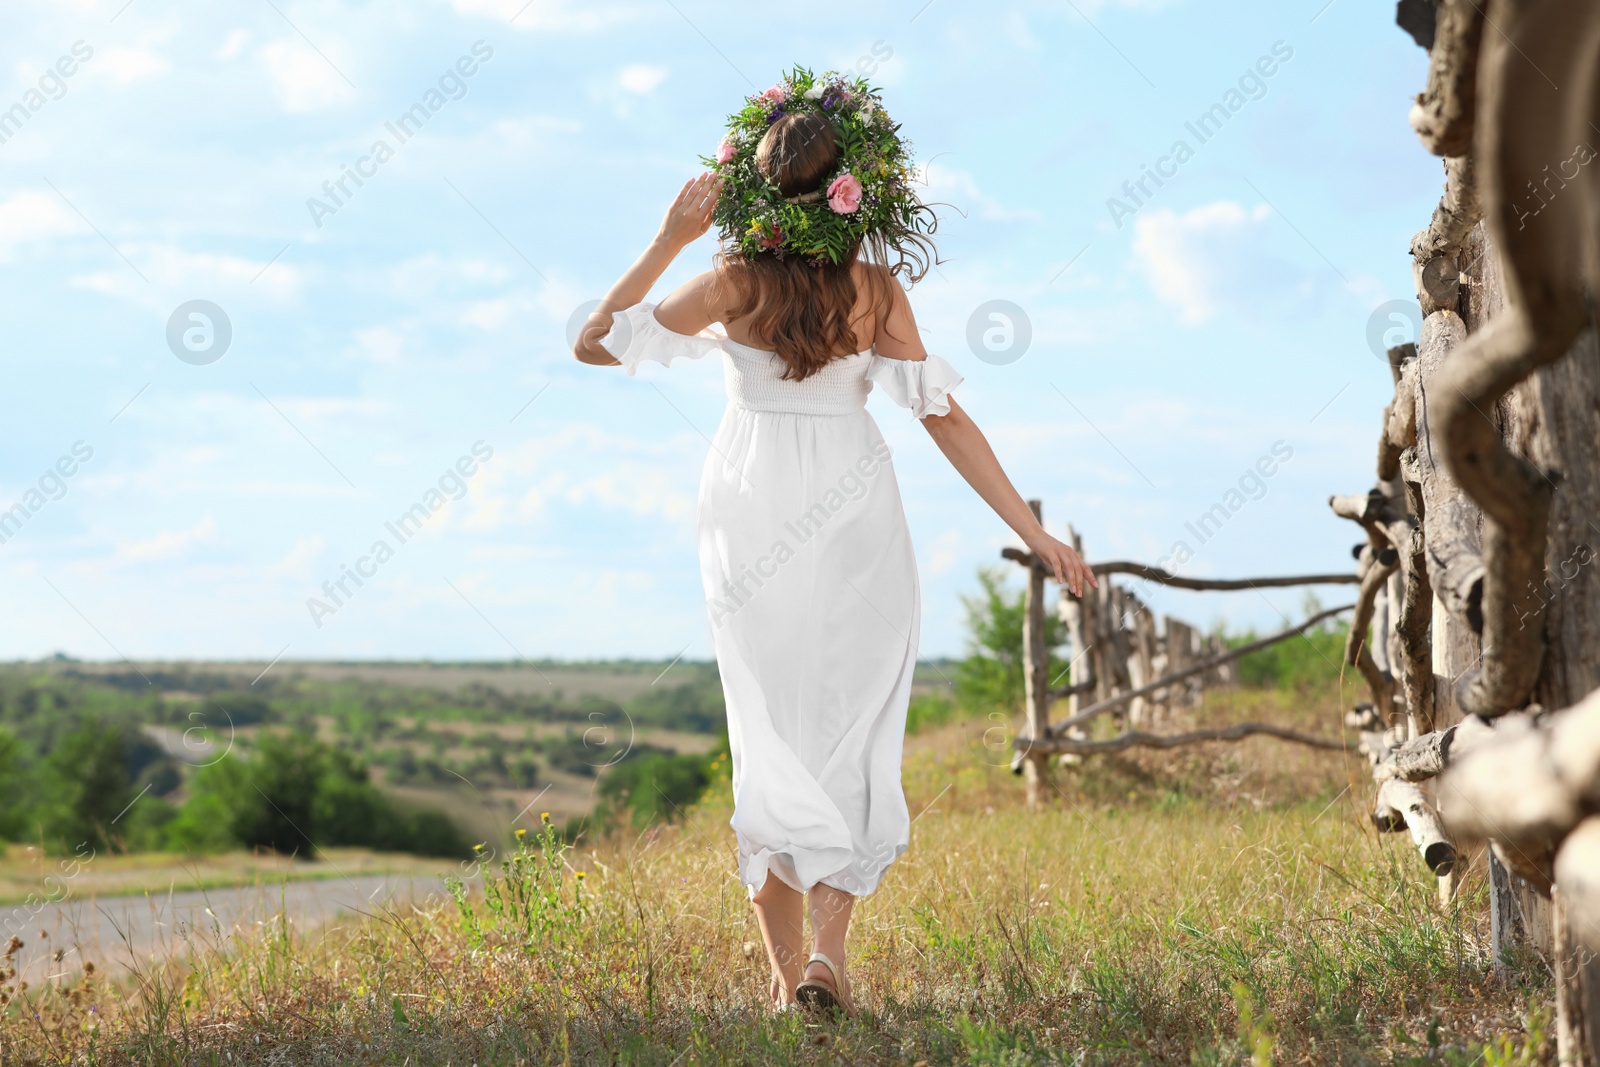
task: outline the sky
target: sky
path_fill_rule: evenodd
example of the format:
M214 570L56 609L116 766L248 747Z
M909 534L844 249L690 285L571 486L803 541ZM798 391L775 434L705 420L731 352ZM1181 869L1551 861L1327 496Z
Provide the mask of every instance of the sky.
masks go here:
M286 0L10 0L0 12L0 305L6 330L0 460L0 542L0 658L654 658L711 656L693 533L698 472L726 401L717 360L645 368L634 378L571 360L566 324L644 249L676 191L718 142L726 116L793 64L865 74L917 149L926 200L940 204L939 265L910 295L926 344L966 376L957 392L1025 497L1039 497L1051 532L1078 531L1090 560L1135 559L1194 576L1231 577L1348 570L1359 531L1329 513L1327 497L1371 486L1380 410L1393 390L1380 349L1409 338L1410 236L1426 224L1443 177L1405 122L1427 57L1393 22L1392 4L1346 0L1137 0L856 2L842 8L665 0L424 0L368 4ZM1015 537L957 476L909 414L875 394L867 405L891 444L924 585L922 656L963 654L963 598ZM1302 590L1208 594L1156 589L1152 607L1205 627L1273 629L1304 614ZM329 612L312 605L382 538L393 550ZM687 249L657 286L656 297L709 266L715 233ZM1012 349L984 348L992 301L1007 302ZM444 504L402 542L385 525L438 496Z

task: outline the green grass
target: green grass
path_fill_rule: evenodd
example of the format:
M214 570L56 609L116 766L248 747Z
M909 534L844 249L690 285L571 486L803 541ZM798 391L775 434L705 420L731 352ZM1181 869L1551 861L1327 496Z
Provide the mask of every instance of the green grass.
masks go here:
M912 845L877 894L858 903L849 965L864 1015L850 1024L817 1026L765 1014L766 965L747 900L735 877L729 801L718 789L684 819L568 850L555 834L524 840L524 851L485 862L496 888L432 906L308 934L292 926L244 932L232 951L82 990L81 980L30 994L44 1029L15 1003L0 1020L0 1043L20 1062L498 1064L1180 1064L1518 1064L1543 1047L1544 976L1532 972L1507 985L1490 975L1481 872L1446 906L1405 835L1375 836L1365 818L1367 772L1356 760L1262 740L1092 761L1058 771L1052 805L1038 814L1022 811L1019 782L993 759L983 720L930 726L907 743L906 783L914 817ZM1197 719L1251 715L1326 730L1339 705L1249 692L1219 696Z

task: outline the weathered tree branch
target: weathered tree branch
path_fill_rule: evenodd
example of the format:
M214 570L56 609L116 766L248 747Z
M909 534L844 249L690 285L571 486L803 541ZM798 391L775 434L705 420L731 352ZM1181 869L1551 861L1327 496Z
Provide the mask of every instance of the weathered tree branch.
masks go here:
M1441 731L1433 731L1390 747L1374 765L1374 778L1380 782L1391 777L1413 782L1422 781L1439 775L1454 761L1459 761L1475 747L1492 738L1493 732L1491 725L1476 716L1468 716L1460 723Z
M1330 507L1336 515L1358 523L1367 531L1373 552L1377 554L1380 562L1386 565L1408 546L1413 525L1410 519L1381 488L1374 488L1364 495L1336 495L1329 498Z
M1206 741L1232 741L1255 735L1266 735L1316 748L1340 751L1356 751L1355 743L1346 740L1307 734L1267 723L1247 722L1223 728L1203 729L1172 735L1162 735L1133 730L1102 741L1059 736L1036 740L1019 737L1013 742L1018 749L1084 755L1112 753L1136 746L1166 749Z
M1551 866L1558 844L1584 816L1600 811L1600 692L1599 688L1572 707L1535 720L1532 715L1507 715L1495 721L1493 736L1462 757L1440 777L1440 799L1453 833L1497 842L1500 856L1518 873L1547 888L1553 877Z
M1415 405L1416 366L1413 359L1403 365L1394 400L1388 409L1389 415L1385 425L1385 436L1396 451L1397 462L1399 451L1415 446L1417 437ZM1394 473L1386 476L1380 471L1380 476L1388 480L1398 475L1398 468Z
M1483 32L1484 16L1477 0L1441 0L1436 11L1434 37L1427 85L1411 109L1410 124L1430 153L1445 156L1461 156L1471 148L1476 110L1476 85L1480 42Z
M1448 612L1475 632L1482 632L1483 563L1479 547L1479 513L1442 463L1442 449L1437 448L1436 421L1431 410L1446 387L1439 382L1448 358L1467 338L1461 318L1447 311L1427 316L1418 347L1417 416L1416 481L1420 488L1420 515L1424 515L1428 577L1432 589Z
M1434 729L1435 680L1432 667L1431 624L1433 594L1426 563L1425 536L1420 524L1412 532L1403 553L1403 579L1401 600L1398 606L1396 628L1400 650L1400 676L1406 708L1415 732L1422 735Z
M1391 676L1379 668L1372 655L1368 634L1377 593L1397 567L1397 562L1381 563L1369 546L1363 549L1359 570L1362 576L1362 584L1347 638L1344 656L1347 664L1357 667L1367 682L1376 708L1383 721L1392 723L1394 718L1394 682Z
M1571 933L1592 950L1600 952L1600 816L1590 816L1582 821L1566 837L1556 855L1554 866L1555 881L1560 887L1560 894L1566 905Z
M1296 626L1197 662L1181 670L1169 674L1146 685L1120 693L1107 699L1095 703L1064 720L1051 725L1048 735L1055 737L1071 727L1084 723L1105 712L1124 705L1134 699L1213 669L1250 653L1300 634L1326 619L1352 609L1355 605L1346 605L1317 613Z
M1324 584L1359 584L1357 575L1346 573L1235 579L1200 579L1180 577L1161 569L1127 561L1111 561L1091 565L1095 574L1128 574L1171 587L1203 591L1225 591Z
M1394 832L1409 828L1413 840L1430 870L1438 877L1448 874L1453 870L1457 855L1454 845L1449 841L1436 809L1425 793L1414 783L1398 778L1389 778L1380 783L1373 819L1374 824L1380 832Z

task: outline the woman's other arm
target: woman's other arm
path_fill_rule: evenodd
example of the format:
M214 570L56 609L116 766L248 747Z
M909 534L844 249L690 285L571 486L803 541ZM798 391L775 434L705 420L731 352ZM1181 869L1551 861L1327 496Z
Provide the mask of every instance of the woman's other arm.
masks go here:
M950 463L965 480L1074 596L1081 596L1085 584L1098 588L1096 578L1080 556L1069 546L1045 532L1004 471L982 431L953 397L947 397L951 409L947 415L929 415L921 419L924 427ZM918 361L927 357L906 293L896 284L893 304L877 333L875 351L889 358Z

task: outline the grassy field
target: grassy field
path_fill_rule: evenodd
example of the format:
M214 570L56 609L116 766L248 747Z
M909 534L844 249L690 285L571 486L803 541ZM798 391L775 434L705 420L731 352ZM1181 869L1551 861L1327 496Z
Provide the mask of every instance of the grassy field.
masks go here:
M191 855L163 852L95 856L91 861L74 866L69 886L62 876L62 858L43 854L38 847L12 844L0 854L0 905L60 898L65 888L77 899L230 887L275 885L287 881L303 881L379 874L442 875L457 869L457 865L447 860L350 848L321 849L314 860L276 855L229 852L212 855Z
M1500 981L1490 971L1481 859L1456 900L1445 905L1405 835L1377 836L1367 823L1368 775L1358 760L1265 740L1099 759L1060 769L1048 811L1024 813L999 724L981 720L936 726L908 740L905 783L915 819L911 846L876 895L859 903L849 966L864 1014L850 1024L820 1025L765 1014L765 957L736 872L725 787L718 787L683 821L565 848L553 832L525 837L522 851L485 859L467 898L302 935L287 926L245 932L232 951L102 984L93 976L34 991L0 1017L0 1053L7 1061L190 1064L920 1064L1535 1064L1547 1053L1547 979L1536 961ZM1204 724L1254 717L1332 733L1342 705L1335 692L1312 700L1246 690L1213 698L1192 719Z

